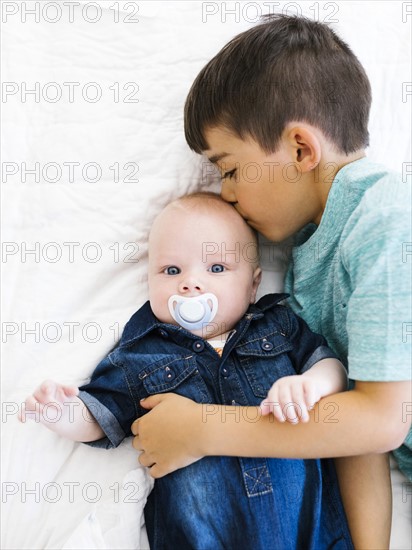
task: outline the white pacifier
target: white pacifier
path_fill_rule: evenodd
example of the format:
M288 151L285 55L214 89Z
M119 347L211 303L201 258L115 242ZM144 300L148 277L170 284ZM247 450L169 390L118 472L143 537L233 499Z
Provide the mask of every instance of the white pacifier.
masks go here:
M217 297L211 293L206 293L199 296L191 297L186 297L177 295L173 295L169 298L168 303L169 310L171 315L176 322L184 328L188 330L195 330L202 329L205 324L211 322L217 314L218 304Z

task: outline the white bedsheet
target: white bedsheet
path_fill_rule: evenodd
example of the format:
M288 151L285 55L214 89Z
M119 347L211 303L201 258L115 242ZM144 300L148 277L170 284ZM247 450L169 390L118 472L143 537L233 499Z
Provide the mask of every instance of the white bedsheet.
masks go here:
M141 514L153 481L139 465L130 438L117 449L106 451L63 440L36 423L18 424L17 413L23 400L45 377L79 385L85 381L101 358L112 348L129 316L147 299L146 274L147 235L153 218L171 198L208 186L213 181L202 158L189 152L184 140L182 114L185 97L197 72L231 37L252 25L259 12L301 9L309 16L337 21L333 24L363 62L371 80L373 91L370 156L402 173L410 159L411 76L410 71L410 3L406 2L150 2L63 2L2 2L3 133L2 148L3 283L2 350L2 549L149 548ZM268 254L261 293L281 289L283 264L279 255Z

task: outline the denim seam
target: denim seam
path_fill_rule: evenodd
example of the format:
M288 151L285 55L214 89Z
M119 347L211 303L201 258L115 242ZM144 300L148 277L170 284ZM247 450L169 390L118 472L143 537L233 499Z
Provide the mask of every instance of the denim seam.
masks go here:
M247 493L249 497L259 496L273 492L272 486L270 481L266 482L261 480L262 475L269 476L267 465L263 465L261 466L252 468L243 471L246 489ZM264 485L266 489L256 491L255 489L258 484ZM251 480L253 483L253 487L249 490L248 480ZM258 475L258 477L251 475L251 472L256 472Z
M273 330L273 331L263 334L264 333L261 334L257 337L246 341L241 344L236 346L235 349L237 349L243 347L248 344L255 342L274 335L278 335L283 336L281 332L278 330Z
M183 361L188 362L189 359L193 358L193 354L189 356L185 357L175 357L167 362L164 362L156 368L152 370L150 370L150 366L147 367L141 372L138 374L140 380L144 380L146 377L156 373L160 370L164 369L164 368L173 364L174 363ZM157 361L151 364L156 366ZM189 366L187 366L184 372L188 369L189 369Z

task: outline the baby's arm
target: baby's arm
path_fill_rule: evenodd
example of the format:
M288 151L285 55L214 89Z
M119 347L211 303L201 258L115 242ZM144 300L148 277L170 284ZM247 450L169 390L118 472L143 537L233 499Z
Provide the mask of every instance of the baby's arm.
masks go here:
M27 417L43 424L49 429L62 436L75 441L88 442L97 440L103 438L105 435L97 422L81 399L77 397L79 391L77 387L62 385L50 380L45 380L25 401L23 409L19 417L20 421L25 422Z
M309 421L309 412L322 397L343 391L347 389L347 373L341 362L334 358L325 358L314 364L309 370L302 374L283 377L276 381L272 386L267 396L260 405L262 415L266 415L272 412L277 420L281 422L287 420L292 423L296 423L300 420L304 422Z

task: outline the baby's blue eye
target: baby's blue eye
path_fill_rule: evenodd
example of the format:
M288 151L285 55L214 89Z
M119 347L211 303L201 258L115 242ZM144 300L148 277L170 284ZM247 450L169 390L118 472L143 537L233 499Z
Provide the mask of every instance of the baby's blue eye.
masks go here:
M215 264L211 266L210 271L214 273L220 273L224 271L225 269L223 265L219 264Z
M164 272L169 275L176 275L180 273L181 271L178 267L174 266L170 266L166 268Z

